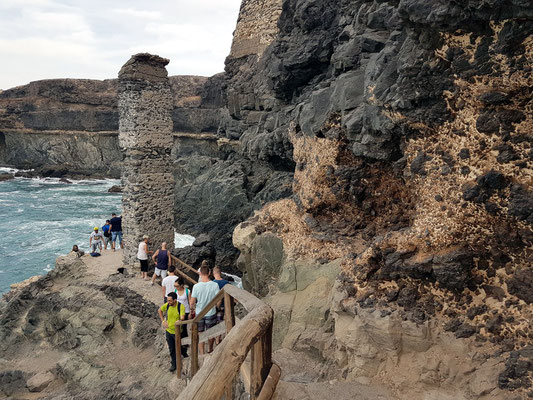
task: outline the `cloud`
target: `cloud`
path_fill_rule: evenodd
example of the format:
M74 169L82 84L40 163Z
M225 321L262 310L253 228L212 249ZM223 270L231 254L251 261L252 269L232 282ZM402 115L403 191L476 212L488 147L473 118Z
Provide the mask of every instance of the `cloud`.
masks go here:
M35 80L62 77L104 79L116 77L121 66L136 52L149 52L170 58L169 71L170 75L183 74L212 75L223 70L223 62L229 51L241 0L196 0L192 2L183 0L161 0L149 3L141 0L129 0L126 7L117 7L117 3L104 0L94 0L90 2L83 0L0 0L0 88L5 89Z

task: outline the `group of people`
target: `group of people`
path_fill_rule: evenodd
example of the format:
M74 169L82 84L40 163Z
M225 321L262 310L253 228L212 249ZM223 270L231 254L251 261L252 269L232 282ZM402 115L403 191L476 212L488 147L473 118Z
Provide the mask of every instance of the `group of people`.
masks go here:
M122 250L123 246L122 221L122 217L112 213L110 220L106 220L105 224L101 228L94 227L93 231L90 236L89 242L90 252L93 255L98 254L98 250L107 250L107 247L110 243L112 251L115 251L117 239Z
M191 319L202 312L208 304L229 281L222 278L220 267L216 266L211 270L208 262L204 259L199 270L199 281L193 286L192 291L186 288L183 278L175 276L175 267L171 265L168 268L168 275L164 277L161 284L164 303L158 310L158 314L165 332L171 360L171 366L169 371L176 371L176 359L175 334L179 334L183 338L188 336L186 325L180 325L180 332L176 333L175 323L179 320ZM198 323L198 331L202 332L207 330L223 320L224 316L224 305L222 300L216 306L212 307ZM208 340L207 353L212 352L215 341L214 337ZM205 343L199 343L199 354L206 354ZM182 357L188 357L186 345L180 349Z

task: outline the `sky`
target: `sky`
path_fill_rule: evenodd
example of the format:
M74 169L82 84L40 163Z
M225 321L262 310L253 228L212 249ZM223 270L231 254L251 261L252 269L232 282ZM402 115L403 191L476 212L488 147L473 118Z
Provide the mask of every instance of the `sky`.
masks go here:
M27 0L0 0L0 89L6 89L38 80L56 78L80 78L101 79L116 78L121 66L135 53L147 52L171 59L167 69L170 75L197 75L210 76L224 70L224 58L229 54L233 32L235 28L241 0Z

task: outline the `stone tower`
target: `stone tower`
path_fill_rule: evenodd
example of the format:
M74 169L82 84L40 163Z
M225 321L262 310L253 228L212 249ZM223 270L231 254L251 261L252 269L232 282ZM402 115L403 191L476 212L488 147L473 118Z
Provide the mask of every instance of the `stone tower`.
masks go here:
M135 264L138 245L144 235L149 235L151 244L148 248L154 250L166 241L170 250L174 249L174 181L171 157L171 151L173 143L172 123L173 98L166 68L169 60L155 55L142 53L132 56L119 72L118 104L119 108L119 144L124 158L122 166L123 205L124 264L128 265Z

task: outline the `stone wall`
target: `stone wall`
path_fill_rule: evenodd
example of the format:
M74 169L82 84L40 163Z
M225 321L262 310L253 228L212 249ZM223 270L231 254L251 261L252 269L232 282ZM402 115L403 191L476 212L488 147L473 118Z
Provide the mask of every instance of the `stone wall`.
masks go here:
M174 246L174 181L171 154L173 144L172 125L172 117L173 99L170 84L165 67L170 61L157 56L142 53L133 56L122 68L119 74L119 144L124 156L122 168L123 198L123 229L125 241L124 264L132 264L136 261L137 245L144 235L149 235L151 242L158 246L165 241L171 251Z
M265 49L275 38L278 32L277 24L282 8L282 0L244 0L242 3L231 49L230 57L238 58L253 54L257 55L261 55Z

